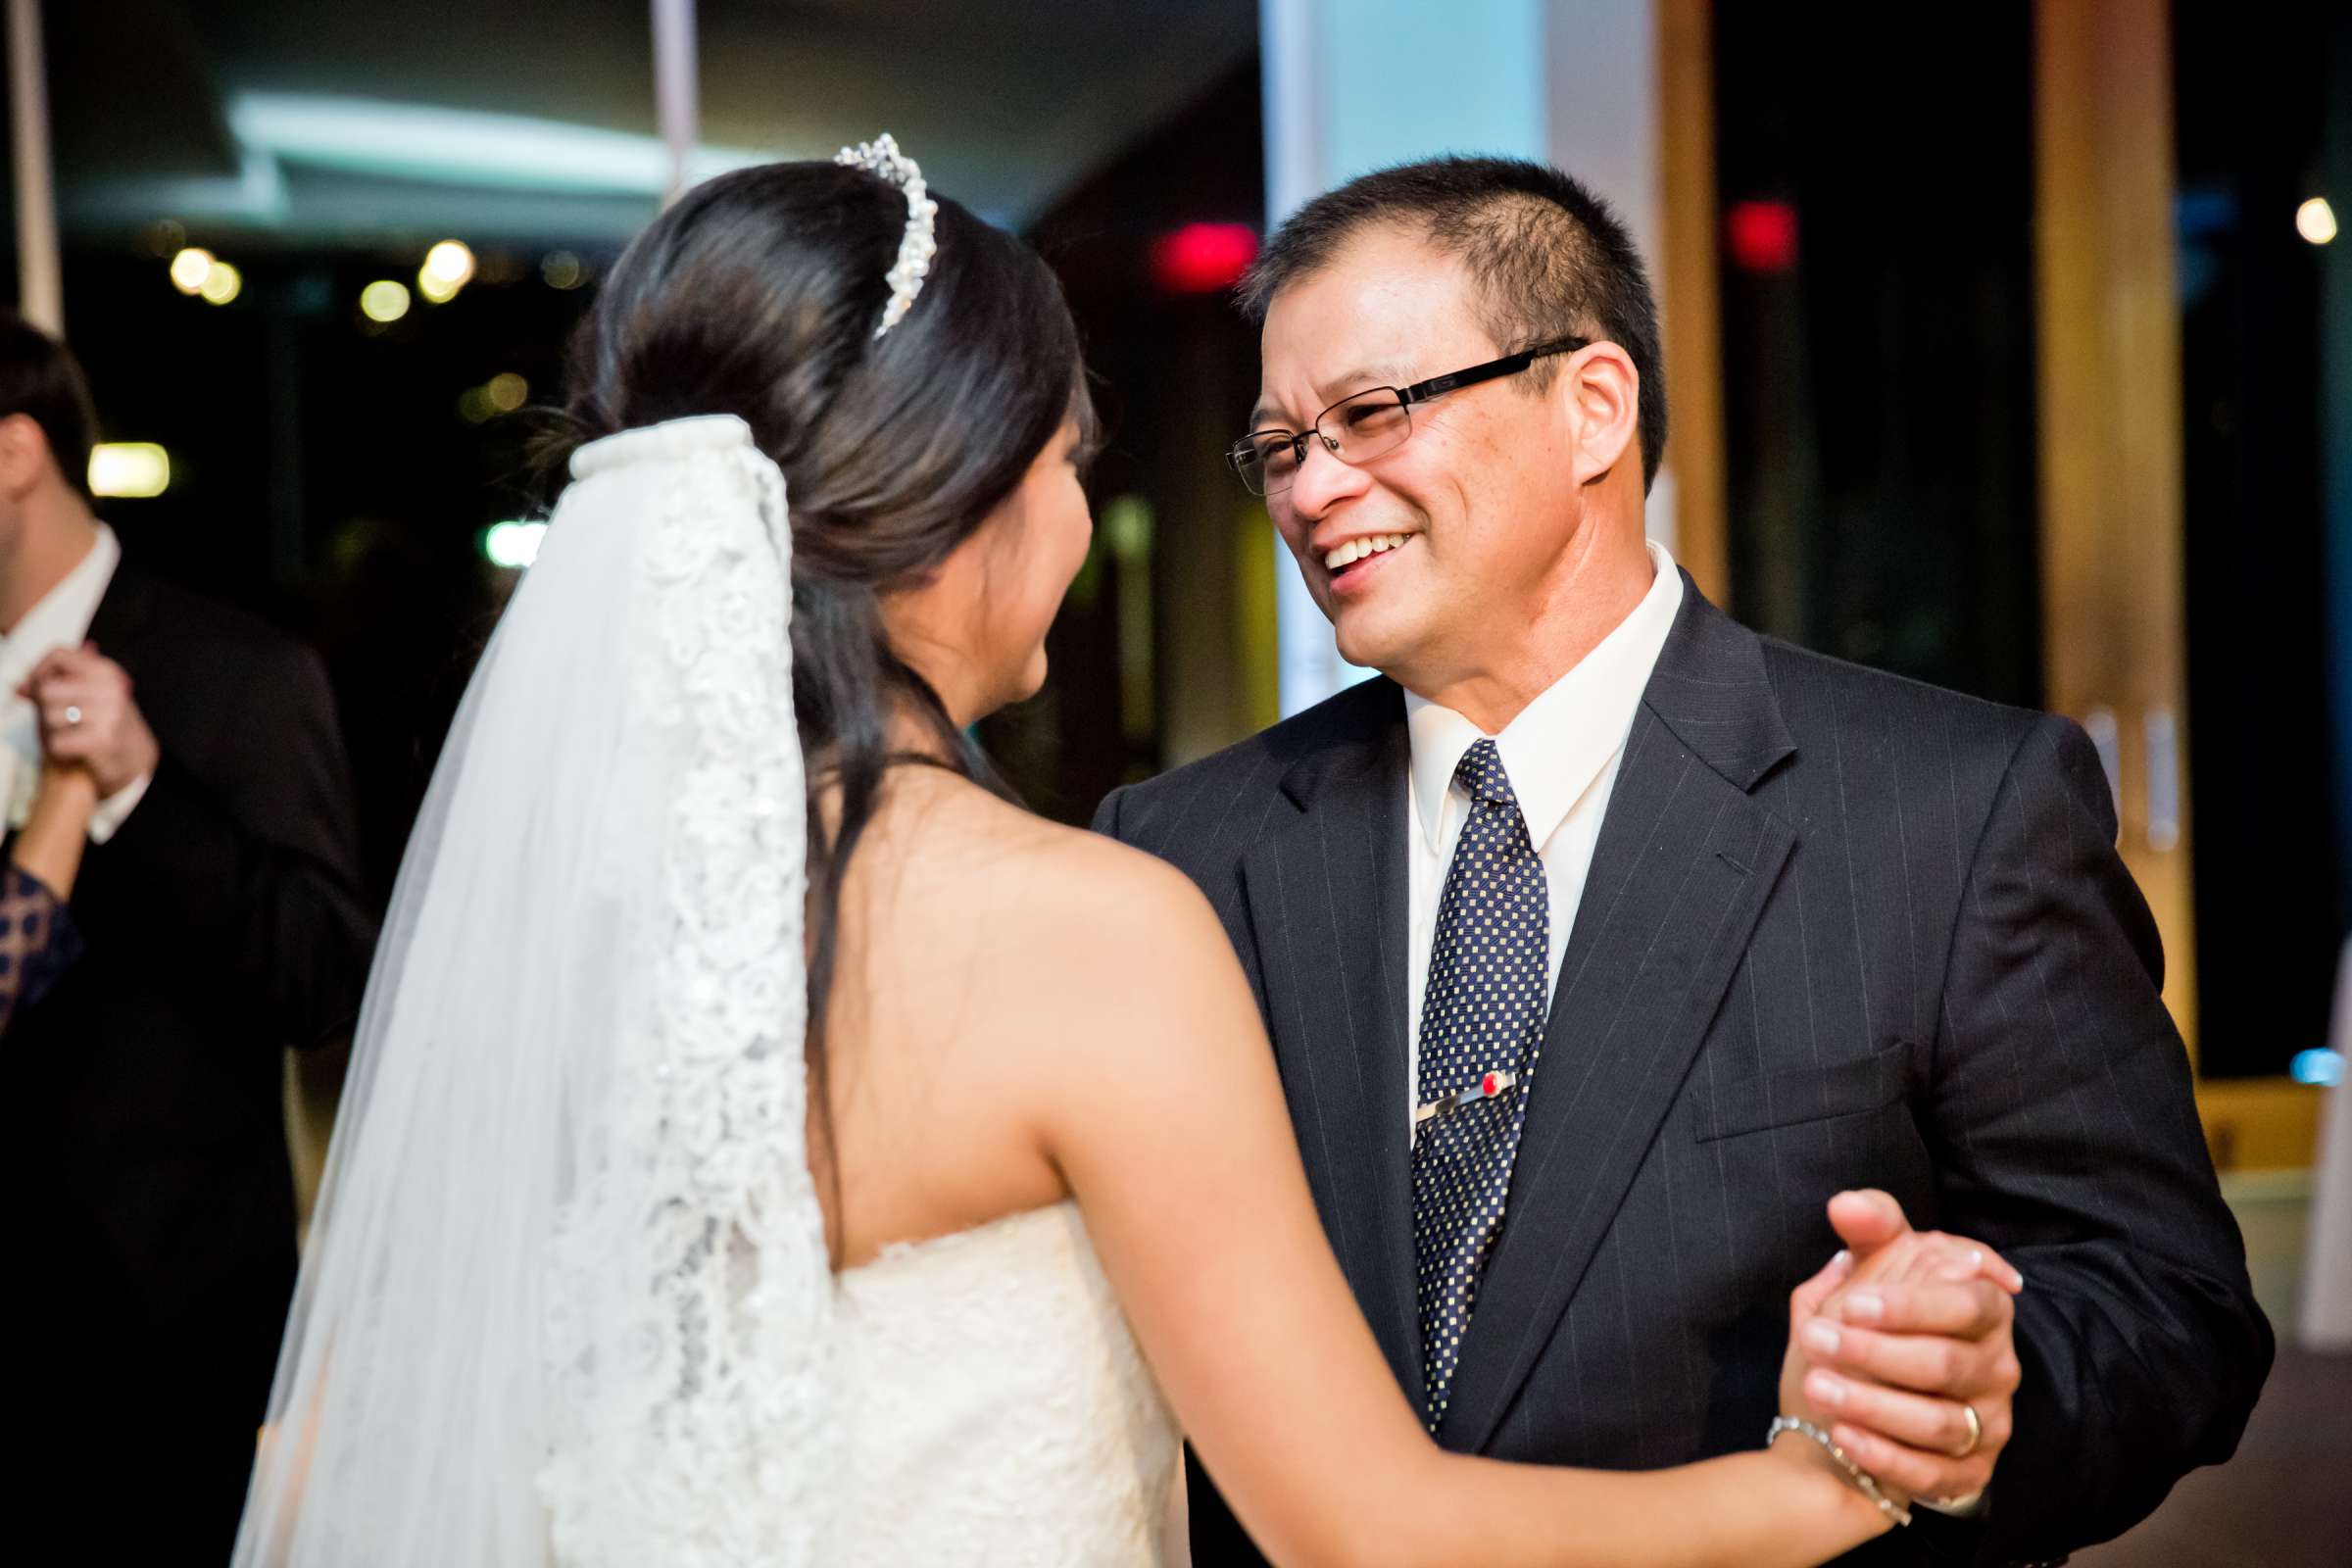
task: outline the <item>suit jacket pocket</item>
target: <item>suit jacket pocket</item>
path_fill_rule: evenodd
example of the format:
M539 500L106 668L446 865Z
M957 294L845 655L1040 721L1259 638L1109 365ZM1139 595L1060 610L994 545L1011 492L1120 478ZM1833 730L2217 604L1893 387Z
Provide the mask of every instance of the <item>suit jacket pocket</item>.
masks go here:
M1817 1066L1809 1065L1771 1072L1757 1078L1719 1080L1713 1085L1704 1112L1697 1119L1696 1141L1704 1143L1740 1135L1878 1110L1903 1100L1908 1092L1912 1043L1898 1037L1869 1054Z

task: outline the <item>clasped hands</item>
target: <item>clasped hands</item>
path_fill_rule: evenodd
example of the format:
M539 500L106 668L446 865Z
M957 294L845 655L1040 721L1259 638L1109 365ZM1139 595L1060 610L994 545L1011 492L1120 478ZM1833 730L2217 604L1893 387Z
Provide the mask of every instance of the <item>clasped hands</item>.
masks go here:
M1984 1488L2012 1431L2012 1400L2021 1376L2014 1342L2014 1298L2025 1283L2017 1271L1988 1247L1942 1233L1913 1231L1894 1199L1880 1191L1839 1193L1829 1204L1829 1218L1847 1249L1791 1294L1789 1342L1781 1382L1781 1409L1825 1429L1848 1457L1896 1497L1947 1503L1971 1498ZM1807 1441L1785 1435L1784 1446Z
M17 691L35 706L44 762L50 768L83 767L91 775L101 799L110 797L156 768L160 747L131 695L131 679L122 666L99 653L94 643L85 643L75 648L60 648L43 657Z

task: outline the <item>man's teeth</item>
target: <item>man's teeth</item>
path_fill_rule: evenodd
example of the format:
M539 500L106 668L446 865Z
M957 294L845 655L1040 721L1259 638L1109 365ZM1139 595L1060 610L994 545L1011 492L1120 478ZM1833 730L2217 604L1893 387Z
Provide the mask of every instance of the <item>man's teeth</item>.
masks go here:
M1327 554L1325 562L1328 570L1337 571L1366 557L1398 547L1410 536L1403 534L1391 534L1357 538L1343 544Z

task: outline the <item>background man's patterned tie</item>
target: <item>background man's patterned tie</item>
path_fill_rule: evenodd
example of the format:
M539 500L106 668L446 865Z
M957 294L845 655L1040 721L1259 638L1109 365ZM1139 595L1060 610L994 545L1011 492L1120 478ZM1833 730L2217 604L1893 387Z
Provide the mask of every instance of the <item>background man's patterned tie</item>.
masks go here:
M1443 1424L1481 1272L1501 1220L1546 1010L1549 902L1544 873L1494 741L1482 737L1464 754L1453 776L1470 796L1469 811L1441 895L1420 1026L1417 1098L1425 1116L1416 1125L1412 1155L1418 1315L1423 1344L1428 1425L1434 1434Z

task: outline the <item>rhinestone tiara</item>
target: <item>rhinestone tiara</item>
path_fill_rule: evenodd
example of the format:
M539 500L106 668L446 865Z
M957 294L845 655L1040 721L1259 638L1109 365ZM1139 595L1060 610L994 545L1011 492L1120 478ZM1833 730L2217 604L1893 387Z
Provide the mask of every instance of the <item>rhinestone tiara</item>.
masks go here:
M922 286L936 251L934 228L937 206L927 195L927 186L916 163L902 154L893 136L885 131L873 141L839 151L835 163L864 170L905 191L908 213L896 262L886 277L893 291L873 336L878 339L906 315Z

